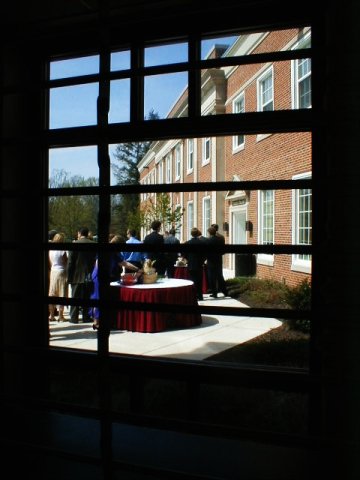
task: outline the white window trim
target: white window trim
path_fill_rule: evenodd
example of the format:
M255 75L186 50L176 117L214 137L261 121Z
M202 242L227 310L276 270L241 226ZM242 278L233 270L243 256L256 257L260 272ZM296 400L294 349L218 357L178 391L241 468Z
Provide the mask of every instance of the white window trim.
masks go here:
M291 93L292 109L299 109L299 90L298 67L298 60L291 60ZM292 48L292 50L300 48L303 43L306 43L311 40L311 32L307 32ZM312 75L311 68L308 76ZM312 108L311 104L308 108ZM310 52L309 55L310 58ZM311 58L310 61L311 63Z
M187 202L187 236L189 240L191 236L191 230L194 226L194 204L193 200ZM190 218L189 214L190 210L190 205L191 206L192 214Z
M211 137L207 137L202 139L202 165L206 165L210 163L211 155ZM209 155L208 157L204 156L206 155L206 146L207 142L209 145Z
M272 65L264 71L257 79L257 111L260 112L264 111L264 106L262 102L262 95L261 84L264 80L266 78L270 76L271 76L271 91L272 95L271 99L273 106L272 111L276 110L275 109L274 98L274 78L273 65Z
M291 270L294 271L311 274L312 270L312 260L307 260L299 259L297 254L292 254ZM292 192L292 243L296 245L297 239L297 200L298 190L294 189ZM304 172L306 173L299 174L292 177L293 180L311 178L311 172Z
M189 138L191 139L187 139L187 172L188 174L192 173L194 168L195 152L195 142L193 138ZM192 166L190 166L190 155L192 152ZM192 151L190 148L190 144L192 144Z
M204 196L202 200L202 219L203 217L202 226L202 233L205 237L207 234L207 230L211 224L211 199L210 195L206 195L208 196ZM209 225L206 225L205 222L206 217L205 214L205 203L208 202L209 202Z
M162 184L164 183L164 161L165 160L161 159L158 164L157 167L157 183Z
M182 165L182 147L181 143L178 143L175 148L175 180L179 180L181 179Z
M262 213L263 209L262 202L262 191L258 191L258 207L259 205L258 212L258 243L262 242ZM274 254L259 253L257 256L257 263L262 265L273 266L274 264ZM275 191L273 194L273 223L274 227L273 232L273 238L275 238Z
M232 107L233 113L244 113L245 111L245 92L243 91L233 100ZM236 153L244 149L245 147L245 135L241 135L243 136L243 142L239 144L238 145L237 138L238 140L238 135L236 135L232 137L232 153ZM243 101L244 108L241 112L237 112L236 110L236 106L239 101Z
M165 168L166 172L165 173L166 179L165 183L167 183L167 184L172 182L172 156L170 152L166 157L165 160Z

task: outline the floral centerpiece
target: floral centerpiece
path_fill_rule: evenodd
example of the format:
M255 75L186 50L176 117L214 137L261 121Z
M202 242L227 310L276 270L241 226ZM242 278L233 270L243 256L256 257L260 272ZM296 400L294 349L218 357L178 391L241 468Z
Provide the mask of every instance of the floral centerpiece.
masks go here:
M158 275L154 266L156 260L146 259L143 265L143 283L148 284L154 283L157 281Z
M182 257L178 257L177 261L176 262L176 266L180 266L183 267L187 265L187 261L186 259Z

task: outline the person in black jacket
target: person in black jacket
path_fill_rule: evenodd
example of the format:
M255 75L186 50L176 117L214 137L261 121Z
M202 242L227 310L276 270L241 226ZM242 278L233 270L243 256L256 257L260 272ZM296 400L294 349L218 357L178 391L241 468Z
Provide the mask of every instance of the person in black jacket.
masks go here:
M218 292L220 291L225 295L223 296L228 296L226 284L224 279L222 270L223 266L222 258L223 254L215 251L216 248L224 244L223 239L216 235L217 231L212 225L207 231L209 235L207 242L207 267L209 284L211 292L211 297L217 298ZM215 247L213 251L211 247Z
M174 276L175 263L178 257L179 252L165 252L166 271L168 278L173 278ZM180 240L175 236L176 232L174 228L171 228L168 235L164 238L164 242L165 244L174 245L178 245L180 244Z
M93 284L91 276L95 264L96 256L95 252L87 250L73 250L69 252L67 276L68 276L68 281L71 286L71 297L89 300L93 289ZM73 242L82 244L95 243L87 237L89 232L88 227L81 227L78 232L78 238ZM72 305L70 308L70 323L79 323L79 306ZM84 306L85 307L81 307L82 313L82 322L91 322L92 320L89 313L89 308Z
M158 232L161 230L161 222L158 220L154 220L151 225L152 232L150 234L146 235L143 241L144 244L153 245L157 245L161 246L164 245L164 236ZM153 261L155 260L154 267L158 274L159 275L165 275L166 268L166 264L164 252L159 252L161 251L155 252L147 252L147 258Z
M203 274L203 267L205 260L205 248L203 248L201 252L187 252L181 255L186 258L188 263L188 269L190 280L193 281L196 288L198 300L203 300L202 284ZM201 234L200 230L196 227L191 229L191 239L185 242L185 244L194 245L201 245L205 247L206 244L206 239L201 239Z

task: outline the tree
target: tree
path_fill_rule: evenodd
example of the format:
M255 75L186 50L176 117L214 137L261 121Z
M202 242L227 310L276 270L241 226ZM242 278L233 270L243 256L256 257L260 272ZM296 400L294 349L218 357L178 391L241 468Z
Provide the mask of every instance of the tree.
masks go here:
M57 196L49 197L48 212L48 218L49 222L48 227L49 230L53 229L64 232L67 240L73 239L80 227L85 226L95 233L97 229L98 210L99 206L98 197L93 195L72 195L68 196ZM68 188L94 186L98 186L98 180L93 177L86 179L80 176L74 176L70 177L68 172L61 170L56 170L53 177L49 178L49 188Z
M161 221L164 229L176 228L174 229L177 230L181 227L181 221L185 210L184 207L171 205L171 199L169 194L165 193L160 193L156 195L156 202L151 198L142 206L141 213L141 219L142 225L146 230L150 230L152 221L157 220Z
M118 185L128 185L139 184L139 176L138 165L141 160L149 149L151 142L146 141L142 142L132 142L120 144L116 146L114 157L117 163L112 163L113 174ZM138 194L121 194L116 197L113 208L112 223L112 227L119 233L126 236L126 232L129 227L139 231L142 224L142 218L139 209L140 199ZM155 120L159 118L158 114L151 110L146 120Z

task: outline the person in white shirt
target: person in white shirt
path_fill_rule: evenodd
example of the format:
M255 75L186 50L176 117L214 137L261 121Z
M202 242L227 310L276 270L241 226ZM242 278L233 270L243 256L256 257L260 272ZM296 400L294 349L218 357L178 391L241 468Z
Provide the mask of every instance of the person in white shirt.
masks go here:
M49 296L63 297L68 298L67 271L66 273L68 257L65 250L50 250L49 253L50 270L49 291ZM51 243L63 243L65 240L65 235L62 233L56 233ZM56 305L51 304L49 307L50 321L55 321L55 315ZM59 316L58 321L65 321L64 314L64 305L59 305L58 308Z

